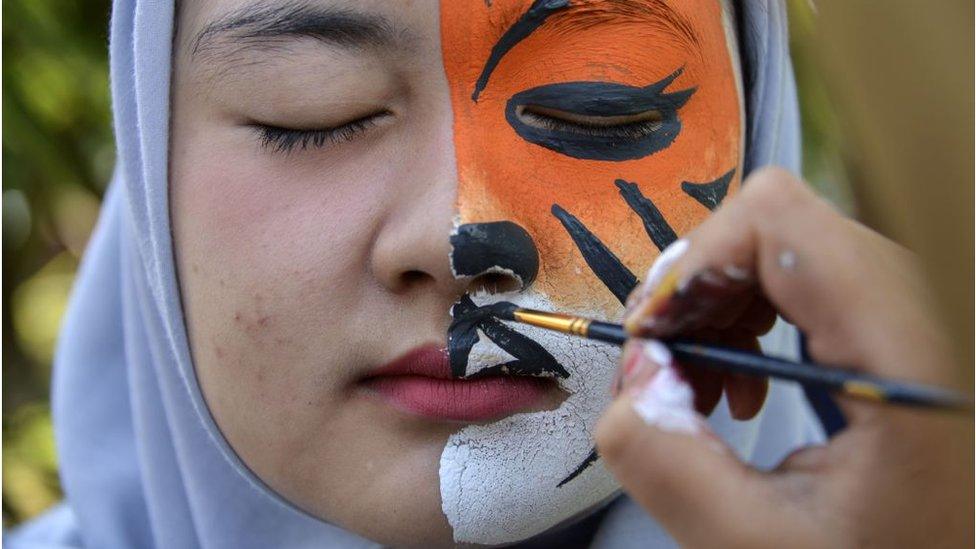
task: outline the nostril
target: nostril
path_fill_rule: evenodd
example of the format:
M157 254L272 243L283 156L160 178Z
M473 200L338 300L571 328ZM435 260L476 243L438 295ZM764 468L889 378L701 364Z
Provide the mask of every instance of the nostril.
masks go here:
M418 270L410 270L402 273L400 279L402 287L407 288L418 286L433 280L433 277L428 273Z
M478 291L482 291L493 294L513 292L521 290L523 285L521 281L516 275L502 272L487 272L476 277L470 282L469 292L473 293Z

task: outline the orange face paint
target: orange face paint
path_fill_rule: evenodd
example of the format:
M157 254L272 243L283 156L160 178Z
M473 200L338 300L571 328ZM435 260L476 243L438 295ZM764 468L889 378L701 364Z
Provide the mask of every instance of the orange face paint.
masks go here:
M528 230L539 251L539 273L531 288L544 294L560 309L600 311L608 317L618 316L622 305L588 267L572 239L551 210L554 203L577 218L638 276L642 276L659 251L646 234L641 220L622 197L617 179L635 183L639 192L652 202L679 237L702 221L710 209L682 188L682 182L708 183L735 169L730 189L738 187L742 129L738 93L720 3L713 0L632 0L572 0L567 7L552 11L531 32L507 50L494 67L475 100L472 96L498 40L533 6L532 0L452 1L441 2L441 34L443 57L454 113L454 133L459 177L457 205L461 223L511 221ZM695 90L676 110L681 129L667 146L646 156L616 161L575 157L532 142L519 134L505 115L511 97L540 86L572 82L613 83L642 88L663 80L680 69L680 74L664 88L664 93Z

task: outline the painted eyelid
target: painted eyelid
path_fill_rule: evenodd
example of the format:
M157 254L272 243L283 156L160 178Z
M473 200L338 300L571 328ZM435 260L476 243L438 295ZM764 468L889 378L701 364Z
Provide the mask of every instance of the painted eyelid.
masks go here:
M516 94L509 100L509 104L515 106L534 106L559 111L570 112L585 116L615 116L634 115L653 110L674 111L681 108L693 94L697 88L690 88L670 93L663 93L657 84L646 87L637 87L607 82L587 82L569 82L539 86Z
M678 112L697 90L693 87L673 92L663 91L682 73L681 68L661 80L643 88L610 82L570 82L544 85L517 93L508 100L505 112L506 119L517 134L528 142L574 158L589 160L622 161L646 157L667 148L677 138L682 126ZM591 117L617 117L658 111L659 120L621 124L617 128L637 125L652 126L654 131L619 132L578 132L568 128L552 128L534 123L525 116L525 107L529 105ZM602 124L611 131L615 126Z

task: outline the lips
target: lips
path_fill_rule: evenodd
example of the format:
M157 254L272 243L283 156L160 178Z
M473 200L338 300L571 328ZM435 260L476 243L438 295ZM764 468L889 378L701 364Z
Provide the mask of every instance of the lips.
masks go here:
M552 379L521 376L499 375L480 377L476 379L460 379L452 377L449 359L446 351L431 343L413 349L374 371L362 382L364 386L394 408L408 414L435 421L475 423L499 419L519 412L539 409L545 405L555 390L555 385Z

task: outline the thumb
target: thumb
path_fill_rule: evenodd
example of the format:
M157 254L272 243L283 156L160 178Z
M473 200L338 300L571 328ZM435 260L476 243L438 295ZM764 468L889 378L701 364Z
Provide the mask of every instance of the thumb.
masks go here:
M681 376L666 347L657 341L630 340L625 351L618 397L600 420L596 429L597 447L608 469L612 472L628 494L654 516L683 547L745 546L754 547L776 545L778 534L787 518L783 509L778 509L773 492L766 478L742 463L712 431L703 417L695 412L691 387Z

